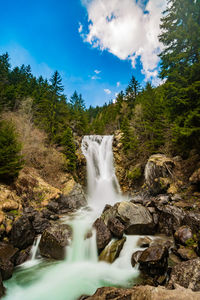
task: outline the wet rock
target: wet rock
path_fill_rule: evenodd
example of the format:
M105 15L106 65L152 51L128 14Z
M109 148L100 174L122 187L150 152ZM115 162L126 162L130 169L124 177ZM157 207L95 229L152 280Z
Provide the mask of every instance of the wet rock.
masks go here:
M131 261L132 268L133 266L134 268L136 264L137 264L140 257L143 252L142 250L139 250L135 252L132 254Z
M180 247L177 251L177 255L179 255L179 257L183 260L189 260L194 259L198 257L196 253L193 249L188 247L180 246Z
M72 231L70 226L66 224L55 224L50 227L46 229L43 233L39 244L40 254L45 257L50 258L56 259L60 260L65 258L66 252L65 254L66 246L68 245L72 235Z
M6 289L5 288L3 285L3 283L1 273L0 274L0 298L4 296L5 294Z
M195 259L180 263L175 266L172 270L169 282L167 288L172 288L176 287L177 284L183 287L192 289L194 291L199 291L200 289L200 258L196 258L198 259Z
M114 236L118 238L122 238L125 228L125 227L117 218L113 217L111 217L108 221L108 222L107 226Z
M10 237L10 242L16 247L20 249L24 249L33 244L35 233L31 224L28 218L27 217L23 215L14 222L11 230Z
M101 253L99 257L100 262L101 261L105 261L109 263L113 263L114 262L116 258L118 258L126 240L126 238L122 238L124 239L114 241L110 244L106 246L106 247Z
M12 275L14 268L14 263L16 255L17 255L18 249L14 248L13 245L6 243L0 243L0 269L3 281L9 279Z
M112 207L111 205L107 204L106 204L103 210L103 213Z
M98 219L97 219L93 225L94 226L96 230L97 246L98 250L100 251L104 249L110 241L111 239L111 234L108 228L105 224L103 220L100 218Z
M182 261L178 256L171 252L172 253L169 253L168 263L168 267L171 268L178 264L182 262Z
M193 184L199 184L200 182L200 168L198 169L193 173L189 179L189 181Z
M28 260L30 256L31 246L29 246L29 247L20 251L17 256L15 261L15 265L17 266L22 264Z
M59 211L59 204L58 203L54 201L50 201L47 206L47 209L55 213L58 213Z
M87 203L85 195L83 190L80 184L76 183L73 183L73 187L70 187L71 189L64 190L62 196L57 200L59 207L59 211L64 213L65 212L73 211L79 209L79 208L87 205Z
M159 195L156 199L156 200L159 204L160 205L165 205L169 203L170 199L171 198L167 195Z
M59 218L60 217L51 211L47 209L43 209L41 212L43 217L46 219L51 220L58 220Z
M173 238L171 237L164 237L162 238L156 238L153 240L152 241L150 244L150 246L162 246L168 249L169 251L172 248L173 249L175 245L174 244Z
M97 290L94 295L91 296L86 299L89 300L110 300L108 299L117 300L199 300L200 298L200 292L194 292L189 289L181 288L179 287L173 290L169 290L164 287L158 286L159 287L148 286L150 285L146 285L144 286L136 286L130 289L125 289L113 287L105 287L97 289Z
M35 230L36 234L40 234L46 229L50 226L50 222L47 219L43 218L41 214L38 214L38 216L37 214L32 222L33 229Z
M175 164L173 160L169 158L162 154L153 154L149 159L145 167L145 180L149 189L151 193L155 195L164 192L166 192L172 182L172 175Z
M140 270L151 276L160 275L164 274L167 270L167 266L168 266L167 262L168 256L168 252L167 248L157 245L159 246L152 246L143 251L143 252L140 257L138 262L140 263Z
M137 246L142 248L149 247L149 246L152 241L152 239L148 237L143 237L145 238L140 238L137 243Z
M155 208L157 209L158 217L158 230L161 234L162 233L169 235L172 235L177 229L183 225L183 221L185 216L185 212L182 209L175 206L169 205L163 205L159 206L159 205Z
M125 233L128 234L153 234L154 232L155 225L151 216L148 210L148 209L141 205L137 205L130 202L122 202L118 205L117 212L119 217L125 225Z
M182 226L175 232L174 237L177 243L183 244L184 245L186 244L188 240L193 238L193 234L191 228L187 226Z

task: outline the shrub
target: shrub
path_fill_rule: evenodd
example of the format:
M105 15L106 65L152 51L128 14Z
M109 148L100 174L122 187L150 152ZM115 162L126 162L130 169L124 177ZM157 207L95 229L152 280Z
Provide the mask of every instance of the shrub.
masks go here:
M0 122L0 180L3 181L11 181L16 177L17 177L20 170L23 166L23 161L21 153L20 154L21 149L21 145L17 138L17 133L16 133L14 125L10 122L3 120L1 121Z

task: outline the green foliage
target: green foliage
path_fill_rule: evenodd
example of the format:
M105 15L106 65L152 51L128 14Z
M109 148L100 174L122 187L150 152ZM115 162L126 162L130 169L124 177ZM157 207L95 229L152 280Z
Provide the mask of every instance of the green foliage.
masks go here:
M76 167L76 160L77 160L75 152L75 146L73 138L72 130L68 127L63 133L63 134L62 138L61 143L63 147L63 153L66 157L67 161L67 167L68 171L73 172L75 171Z
M23 166L23 162L22 157L20 154L21 149L21 145L17 140L17 135L15 131L14 127L10 122L4 121L0 121L0 180L3 181L12 181L18 174L20 170Z
M130 179L134 181L139 180L141 178L142 174L141 166L136 166L132 169L127 171L127 175L128 179Z

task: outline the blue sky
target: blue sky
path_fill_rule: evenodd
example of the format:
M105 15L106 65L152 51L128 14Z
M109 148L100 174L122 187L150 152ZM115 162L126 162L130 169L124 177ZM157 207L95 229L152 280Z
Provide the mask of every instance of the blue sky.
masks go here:
M122 0L36 0L32 1L18 0L10 0L1 2L0 35L0 54L7 51L10 55L12 66L24 64L31 64L33 74L37 76L42 75L49 79L55 70L58 70L62 77L68 99L76 89L82 95L88 105L101 105L115 98L116 94L125 88L133 74L140 82L150 80L157 85L157 69L158 61L156 57L160 47L157 39L160 14L163 8L165 0Z

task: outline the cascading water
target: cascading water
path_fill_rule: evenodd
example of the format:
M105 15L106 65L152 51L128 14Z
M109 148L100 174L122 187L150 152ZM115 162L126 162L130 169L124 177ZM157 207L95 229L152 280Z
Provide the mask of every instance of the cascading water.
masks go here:
M94 293L98 287L115 285L120 286L127 286L128 282L138 275L137 270L130 267L127 262L127 250L123 251L119 258L111 265L104 262L99 262L97 253L95 232L91 238L85 238L96 217L100 216L105 204L112 204L122 200L119 185L115 173L113 165L112 142L112 136L84 136L82 143L82 149L87 161L88 183L88 203L91 209L87 211L83 209L76 213L73 220L66 217L66 222L72 226L73 230L73 241L70 247L67 248L67 255L66 260L58 263L45 266L41 262L41 268L37 267L22 269L16 272L11 280L6 283L7 293L5 300L75 300L83 294L90 295ZM128 256L129 263L130 261L130 253L134 251L134 241L129 240L130 244L128 248L133 247ZM30 281L26 279L30 277Z

